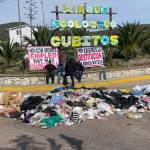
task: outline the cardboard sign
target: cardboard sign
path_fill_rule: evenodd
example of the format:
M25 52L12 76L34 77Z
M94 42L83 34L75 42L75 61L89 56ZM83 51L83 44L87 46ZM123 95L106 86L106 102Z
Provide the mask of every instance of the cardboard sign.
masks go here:
M44 47L40 46L35 46L37 47L29 47L27 48L28 52L29 66L30 70L43 70L43 68L44 68L47 63L48 65L49 60L51 60L52 64L54 64L57 68L57 66L59 63L59 59L58 50L57 48L53 48L48 46Z
M103 64L103 51L101 47L80 47L82 48L77 48L77 53L78 61L80 61L85 68L90 67L95 67L102 66Z

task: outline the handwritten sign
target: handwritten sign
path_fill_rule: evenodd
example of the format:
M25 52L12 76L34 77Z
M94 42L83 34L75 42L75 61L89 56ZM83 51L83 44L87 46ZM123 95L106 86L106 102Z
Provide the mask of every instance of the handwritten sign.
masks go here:
M103 51L101 47L80 47L82 48L77 48L77 53L78 61L80 61L85 68L90 67L97 67L103 65Z
M49 61L50 59L53 65L54 64L56 67L59 63L59 59L58 50L57 48L53 48L48 46L44 47L37 46L35 47L29 47L27 48L28 52L29 66L30 70L42 70L44 67Z

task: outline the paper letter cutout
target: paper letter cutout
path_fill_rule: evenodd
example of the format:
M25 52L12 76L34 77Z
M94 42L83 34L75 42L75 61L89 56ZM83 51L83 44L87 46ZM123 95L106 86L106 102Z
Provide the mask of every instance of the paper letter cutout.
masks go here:
M90 14L94 13L93 12L93 7L91 6L86 6L86 12Z
M109 41L110 41L108 36L101 36L101 44L104 46L108 46L109 45Z
M81 45L81 37L79 36L73 36L72 39L72 47L80 47Z
M95 5L93 8L93 13L96 14L100 14L101 10L100 6Z
M98 46L100 40L100 36L92 36L92 39L94 46Z
M101 7L101 14L105 14L108 13L108 8L106 7Z
M68 27L70 28L74 28L75 24L74 26L74 21L70 20L69 22L68 20Z
M90 28L95 29L97 28L97 22L95 21L91 21L90 24Z
M91 36L82 36L82 44L83 48L85 46L91 46Z
M61 38L62 46L65 47L70 47L71 45L71 36L67 36L66 38L66 36L62 36ZM67 37L67 41L66 39Z
M110 44L116 46L114 45L118 45L118 36L117 35L114 35L110 36Z
M104 22L102 21L97 21L97 28L103 29L104 27Z
M83 21L82 24L83 29L84 28L88 28L89 26L89 22L87 21Z
M84 5L80 5L79 7L78 5L78 13L80 14L84 14L85 13L85 9Z
M63 13L71 13L71 8L69 6L65 5L63 5Z
M110 24L111 28L113 29L117 27L117 23L115 21L111 21Z
M61 28L66 28L67 26L66 20L61 20L59 21L60 27Z
M107 19L105 22L104 20L104 25L105 29L109 29L110 27L110 23Z
M52 46L55 47L59 47L61 43L60 41L60 37L56 36L53 36L50 41Z
M59 21L57 20L51 20L51 27L52 29L56 29L60 27L59 25Z
M81 28L80 24L79 26L79 21L77 20L74 21L75 28Z

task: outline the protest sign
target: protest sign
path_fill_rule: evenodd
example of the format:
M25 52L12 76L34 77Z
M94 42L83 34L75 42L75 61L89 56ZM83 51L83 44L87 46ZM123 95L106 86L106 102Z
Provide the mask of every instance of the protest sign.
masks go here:
M28 52L29 66L30 70L42 70L44 67L49 61L50 59L52 63L53 64L57 67L57 66L59 63L59 59L58 50L57 48L53 48L48 46L43 47L41 46L36 46L34 47L29 47L27 48Z
M85 68L90 67L97 67L103 65L103 51L101 47L80 47L82 48L77 48L77 53L78 61L80 61Z

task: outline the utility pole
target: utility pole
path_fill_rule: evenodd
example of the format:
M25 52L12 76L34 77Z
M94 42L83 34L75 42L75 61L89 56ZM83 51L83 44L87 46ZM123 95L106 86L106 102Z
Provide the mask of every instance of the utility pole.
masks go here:
M26 7L24 7L27 11L28 12L24 14L28 17L26 18L29 18L31 33L31 40L32 38L32 22L35 18L35 16L37 13L36 8L37 10L36 4L38 3L34 0L26 0Z
M44 9L43 0L41 0L42 13L43 19L43 24L45 27L45 18Z
M18 8L18 12L19 22L20 34L20 42L22 48L22 29L21 31L22 26L21 21L20 8L20 0L17 0Z

